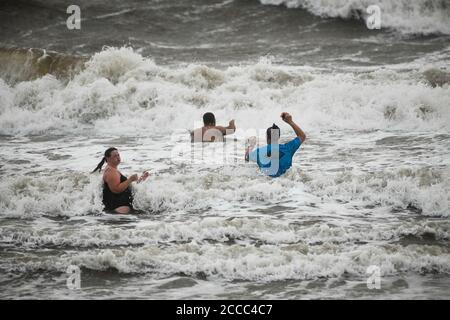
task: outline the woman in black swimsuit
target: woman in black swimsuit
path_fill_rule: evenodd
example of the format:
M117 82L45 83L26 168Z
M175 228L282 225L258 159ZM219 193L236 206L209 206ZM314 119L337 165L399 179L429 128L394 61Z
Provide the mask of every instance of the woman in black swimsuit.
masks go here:
M92 172L101 171L102 166L106 161L107 165L103 174L103 203L107 211L113 211L117 213L129 213L133 208L132 206L133 198L130 186L133 181L137 181L138 183L148 178L148 172L144 172L140 179L136 173L127 178L118 171L118 166L121 161L119 151L115 148L108 148L105 152L102 160Z

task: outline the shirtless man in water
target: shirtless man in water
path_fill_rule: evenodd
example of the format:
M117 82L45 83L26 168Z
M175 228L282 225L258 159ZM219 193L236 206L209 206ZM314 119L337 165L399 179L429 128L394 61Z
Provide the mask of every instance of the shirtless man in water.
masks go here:
M193 131L191 131L191 142L224 142L224 136L228 134L232 134L236 131L236 127L233 119L230 121L227 127L220 126L216 126L216 122L215 117L213 113L208 112L203 115L203 120L204 126Z

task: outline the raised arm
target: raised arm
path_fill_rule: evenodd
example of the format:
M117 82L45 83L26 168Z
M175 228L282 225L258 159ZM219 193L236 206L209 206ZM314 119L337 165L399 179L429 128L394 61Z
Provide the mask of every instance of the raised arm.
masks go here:
M230 121L228 126L226 127L220 126L216 126L217 129L221 131L223 135L232 134L235 132L236 128L235 124L235 120L234 119Z
M300 139L302 143L306 140L306 136L305 134L299 126L292 120L292 116L288 113L287 112L283 112L281 115L282 120L284 121L292 127L295 132L295 133Z
M250 137L246 142L245 157L245 161L248 162L249 162L249 155L252 151L254 148L256 144L256 137Z

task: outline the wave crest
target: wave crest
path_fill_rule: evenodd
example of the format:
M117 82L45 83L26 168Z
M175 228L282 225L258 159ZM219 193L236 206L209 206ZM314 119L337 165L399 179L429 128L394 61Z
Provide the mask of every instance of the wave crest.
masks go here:
M348 19L352 18L367 19L366 9L371 5L378 5L381 10L381 27L386 28L393 29L404 34L420 34L424 35L433 34L450 34L450 25L449 21L450 13L450 8L449 3L445 0L398 0L394 1L388 0L259 0L263 5L284 5L289 8L302 8L319 17Z

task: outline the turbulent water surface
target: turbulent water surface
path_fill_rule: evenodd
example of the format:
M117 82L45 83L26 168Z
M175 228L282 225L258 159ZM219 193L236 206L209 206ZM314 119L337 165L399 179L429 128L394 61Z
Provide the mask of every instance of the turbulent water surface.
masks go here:
M82 15L81 30L66 29L68 1L4 1L0 5L0 298L137 298L188 299L221 298L246 299L363 298L450 299L450 6L448 1L356 1L273 0L157 1L79 1ZM287 142L294 132L278 118L282 111L290 112L309 137L293 160L293 166L282 178L270 179L243 160L245 139L255 134L263 144L265 129L275 121L281 128L282 140ZM90 173L110 145L118 148L123 159L120 169L126 175L149 170L150 180L132 187L138 214L125 216L102 213L101 175ZM202 113L212 111L222 125L235 118L238 129L224 144L190 145L188 130L200 124ZM382 9L382 30L368 30L366 6L375 3ZM70 290L67 286L69 265L81 268L81 290ZM369 266L380 268L381 289L368 289Z

